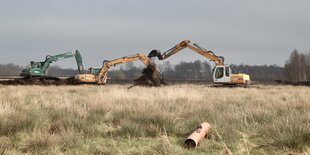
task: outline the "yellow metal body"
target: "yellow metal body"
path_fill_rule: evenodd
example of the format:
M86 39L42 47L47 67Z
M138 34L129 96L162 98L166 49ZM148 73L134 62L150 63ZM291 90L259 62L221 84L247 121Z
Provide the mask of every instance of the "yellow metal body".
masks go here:
M104 63L98 74L99 75L89 74L79 74L75 76L75 80L76 80L81 83L90 83L105 84L107 79L107 73L110 67L113 66L120 64L134 61L139 60L143 62L146 66L150 63L150 59L144 55L142 54L134 54L136 55L132 55L109 61L104 62Z
M86 83L97 83L97 79L95 75L91 74L79 74L75 76L75 79L79 81L79 82Z
M240 73L238 74L231 74L230 79L232 84L249 84L251 83L250 76L246 74Z

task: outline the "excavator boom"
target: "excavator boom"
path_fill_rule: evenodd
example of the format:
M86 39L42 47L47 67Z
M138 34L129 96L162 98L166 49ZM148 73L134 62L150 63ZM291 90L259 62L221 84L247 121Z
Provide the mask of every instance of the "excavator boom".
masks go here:
M159 50L154 50L149 53L148 57L158 57L159 60L164 60L186 48L188 48L197 53L211 60L212 61L217 65L222 66L224 65L224 57L215 55L212 51L208 51L205 49L194 43L189 42L191 41L186 40L179 43L175 46L162 54L161 53Z
M134 54L136 55L132 55L109 61L105 61L102 68L100 70L98 76L98 83L100 84L104 84L106 81L107 75L106 77L107 72L111 66L113 66L124 63L140 60L147 66L148 65L150 61L149 60L145 55L141 54Z

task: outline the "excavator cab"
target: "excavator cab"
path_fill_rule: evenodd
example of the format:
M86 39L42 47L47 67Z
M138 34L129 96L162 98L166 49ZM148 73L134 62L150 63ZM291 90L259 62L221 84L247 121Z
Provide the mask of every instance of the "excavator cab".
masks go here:
M38 62L32 61L30 62L30 66L22 70L23 71L19 74L22 76L27 77L38 76L42 76L44 74L42 70L41 71L42 62Z
M89 69L89 73L93 75L96 75L96 77L99 73L101 68L97 68L91 67Z
M231 78L230 80L231 74L231 68L228 66L215 66L214 70L213 71L213 79L215 83L222 84L226 84L231 83Z
M247 85L251 84L251 80L249 75L243 73L233 74L232 75L231 68L228 66L215 66L214 70L213 71L213 79L214 83L218 84L233 85Z
M30 65L32 68L41 68L42 64L42 62L38 62L32 61L31 60Z

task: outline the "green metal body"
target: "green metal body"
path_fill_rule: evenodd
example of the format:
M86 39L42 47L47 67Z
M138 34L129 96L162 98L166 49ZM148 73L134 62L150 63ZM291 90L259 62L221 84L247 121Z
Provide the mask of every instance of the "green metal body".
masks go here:
M59 60L75 57L78 68L80 74L82 74L84 70L82 61L82 57L79 51L76 50L75 53L69 52L52 56L48 55L48 57L47 55L45 61L39 62L31 61L31 66L24 69L23 69L20 75L22 76L29 77L41 77L46 75L46 72L50 65L50 64Z

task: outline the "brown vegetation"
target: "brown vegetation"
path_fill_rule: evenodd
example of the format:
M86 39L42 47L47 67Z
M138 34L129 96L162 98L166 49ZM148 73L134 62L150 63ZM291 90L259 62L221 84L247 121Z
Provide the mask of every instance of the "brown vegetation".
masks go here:
M101 86L68 86L64 87L48 86L0 86L0 153L11 154L48 154L172 154L277 154L310 152L310 101L310 87L274 86L262 86L255 88L210 88L205 86L191 85L178 85L152 88L136 87L128 90L126 86L117 85ZM203 121L209 122L212 126L211 134L208 140L204 140L195 150L188 150L183 148L184 139Z

